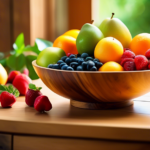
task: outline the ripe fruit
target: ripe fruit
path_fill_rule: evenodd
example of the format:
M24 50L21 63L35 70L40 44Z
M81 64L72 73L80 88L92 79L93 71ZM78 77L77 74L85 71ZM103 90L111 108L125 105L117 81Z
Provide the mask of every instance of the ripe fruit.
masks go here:
M43 95L42 94L41 91L40 93L41 87L37 87L33 84L29 84L29 88L25 96L25 101L28 106L34 106L35 99L39 96Z
M36 61L37 65L44 67L46 67L50 64L58 63L56 62L63 56L65 56L65 52L60 48L53 47L49 47L40 52L40 54L38 56Z
M137 55L134 60L136 68L136 70L146 70L148 67L148 60L145 56L141 55Z
M129 30L128 29L122 21L121 21L117 18L113 18L114 13L112 13L112 17L111 18L107 18L104 20L102 22L99 27L99 28L102 32L104 35L104 37L113 37L120 41L122 44L124 48L129 48L129 45L132 39L132 37Z
M135 63L133 58L123 58L121 62L121 64L123 67L125 71L131 71L136 70Z
M105 38L98 42L98 43L95 48L94 53L95 58L99 59L99 61L101 61L103 63L107 63L105 62L111 61L120 62L123 52L123 47L121 43L116 39L112 37L109 37Z
M29 76L29 71L26 67L23 71L23 74L27 74L25 75Z
M77 48L76 45L76 39L70 36L66 35L62 35L57 38L56 39L53 44L53 47L57 47L63 49L67 56L68 53L74 54L78 54Z
M8 83L12 83L16 76L22 73L19 72L21 71L11 71L8 76L7 84Z
M146 33L143 33L136 35L132 40L129 47L130 47L130 48L135 54L136 55L145 55L146 52L149 48L150 50L150 34Z
M119 64L113 61L108 61L110 62L106 62L99 70L100 71L123 71L124 70L122 66Z
M150 49L148 49L145 54L145 56L148 58L146 59L150 59Z
M77 38L76 43L79 54L86 53L90 55L93 55L94 53L94 49L96 45L99 41L100 40L104 37L102 32L94 25L87 23L83 25Z
M0 84L5 85L7 81L8 77L7 73L4 67L0 64Z
M77 38L78 34L79 34L80 30L76 29L71 29L73 30L70 30L64 33L63 35L67 35L73 37L73 38Z
M14 87L16 87L20 93L20 94L25 95L28 90L29 83L33 82L32 81L28 76L24 74L19 74L21 75L17 75L14 80L13 83Z
M39 96L35 99L34 106L35 109L40 112L45 111L50 111L48 110L52 109L52 105L49 100L47 96L41 95L43 96Z
M131 51L130 50L126 50L123 54L121 58L121 59L128 58L133 58L134 59L135 58L135 54Z

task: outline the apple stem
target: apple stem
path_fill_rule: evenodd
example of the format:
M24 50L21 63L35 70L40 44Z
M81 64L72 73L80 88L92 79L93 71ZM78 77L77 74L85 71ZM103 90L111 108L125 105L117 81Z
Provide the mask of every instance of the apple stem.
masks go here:
M91 24L93 24L94 20L91 20Z
M111 20L115 14L116 13L112 13Z

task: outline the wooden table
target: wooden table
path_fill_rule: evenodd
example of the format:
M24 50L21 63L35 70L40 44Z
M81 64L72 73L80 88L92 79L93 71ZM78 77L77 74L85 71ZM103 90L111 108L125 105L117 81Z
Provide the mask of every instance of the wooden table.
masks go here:
M33 82L38 86L43 86L42 93L48 96L52 103L53 107L49 112L45 113L41 113L37 112L34 108L28 107L25 103L25 99L23 96L18 98L16 103L10 108L5 109L0 107L0 149L12 150L42 150L40 149L49 150L49 149L56 150L85 150L83 149L90 150L90 149L95 150L99 149L106 150L136 150L142 149L147 150L150 146L150 102L147 100L150 100L150 93L147 94L134 100L134 105L126 108L111 110L89 110L81 109L70 106L70 102L68 99L61 97L57 95L51 91L43 84L41 80L37 80Z

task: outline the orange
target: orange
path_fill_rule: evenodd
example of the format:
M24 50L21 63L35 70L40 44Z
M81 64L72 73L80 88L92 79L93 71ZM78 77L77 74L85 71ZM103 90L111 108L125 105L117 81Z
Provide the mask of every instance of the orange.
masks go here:
M64 35L59 36L55 41L54 40L53 47L57 47L63 49L65 52L67 56L67 53L75 54L79 54L78 53L76 46L76 39L70 36Z
M73 30L70 30L64 33L63 35L67 35L72 37L77 38L78 34L79 34L80 30L76 29L71 29Z
M123 47L121 43L121 42L116 39L112 37L106 37L99 41L95 48L94 53L95 58L99 59L101 62L105 63L109 61L111 61L120 62L122 54L123 54Z
M124 70L122 66L120 64L113 61L110 61L106 63L101 67L100 67L99 71L123 71Z
M130 49L137 55L145 55L145 53L149 48L150 50L150 34L146 33L143 33L136 35L132 40L129 46Z
M4 67L0 64L0 84L5 85L7 81L8 77L7 73Z

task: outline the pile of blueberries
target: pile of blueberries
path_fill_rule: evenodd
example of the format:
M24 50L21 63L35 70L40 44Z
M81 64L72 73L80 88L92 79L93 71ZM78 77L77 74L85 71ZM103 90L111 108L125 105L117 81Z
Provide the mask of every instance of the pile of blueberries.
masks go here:
M80 71L95 71L99 70L99 68L104 64L98 60L90 56L86 53L82 53L81 55L79 54L76 55L72 54L71 55L67 57L68 56L64 56L59 60L58 60L57 64L50 64L49 63L48 68L57 69L66 70L75 71L73 70Z

